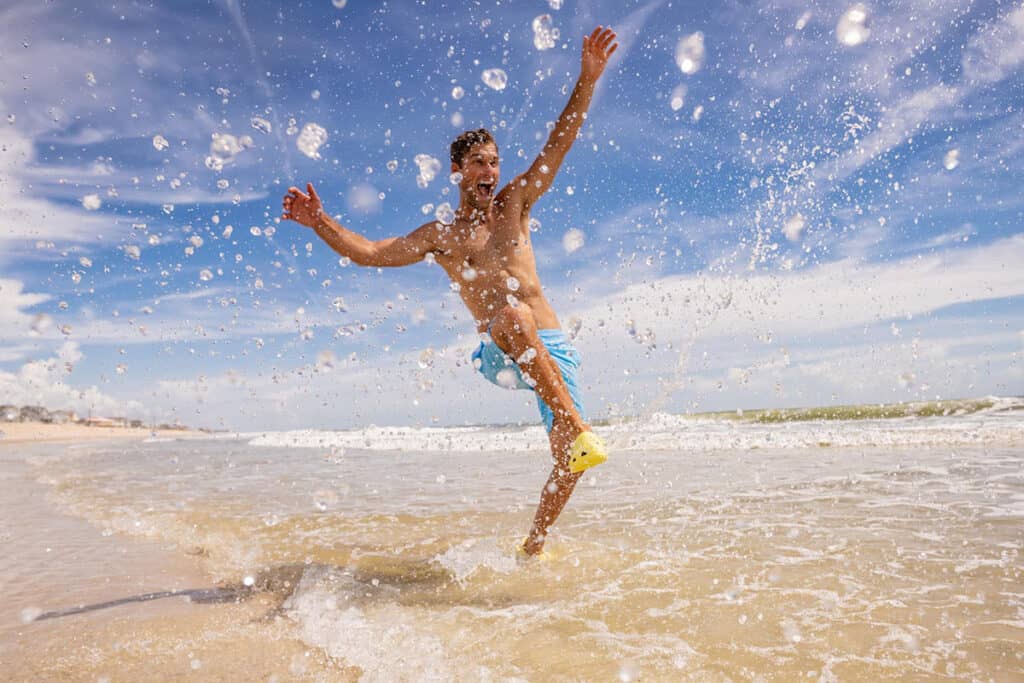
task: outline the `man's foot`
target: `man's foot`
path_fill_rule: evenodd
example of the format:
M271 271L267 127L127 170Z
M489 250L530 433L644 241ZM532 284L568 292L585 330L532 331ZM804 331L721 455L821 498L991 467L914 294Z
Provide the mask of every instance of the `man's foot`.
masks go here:
M584 431L577 436L571 447L569 457L569 468L571 473L578 473L604 462L608 459L607 448L603 440L591 431Z
M544 543L544 538L538 539L532 536L527 536L517 547L517 556L522 560L539 559L543 559L546 554L543 549Z

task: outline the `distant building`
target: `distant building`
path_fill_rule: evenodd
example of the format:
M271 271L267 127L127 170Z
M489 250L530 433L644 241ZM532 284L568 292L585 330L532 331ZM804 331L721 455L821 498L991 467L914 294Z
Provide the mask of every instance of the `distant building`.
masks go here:
M7 422L16 422L20 420L20 408L13 405L5 404L0 406L0 421Z
M41 406L21 406L19 418L21 422L37 422L48 423L52 421L51 416L48 410Z
M105 427L119 427L123 426L123 422L114 419L103 417L93 416L84 420L84 424L88 426Z
M73 423L78 421L78 416L74 411L68 410L57 410L50 413L51 421L55 424L66 424Z

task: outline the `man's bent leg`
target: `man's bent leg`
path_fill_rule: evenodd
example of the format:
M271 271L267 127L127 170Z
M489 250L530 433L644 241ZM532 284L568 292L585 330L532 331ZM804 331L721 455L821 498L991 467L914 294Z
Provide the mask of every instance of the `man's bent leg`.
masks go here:
M569 471L567 454L574 438L568 430L556 423L549 436L555 464L542 492L530 533L523 545L523 551L530 555L538 554L542 549L546 539L548 529L560 515L582 473L573 473Z
M535 382L534 389L551 410L554 416L554 425L568 426L572 436L565 447L566 454L576 436L587 429L573 402L560 370L540 339L531 309L523 303L515 307L506 305L492 321L488 332L499 348L515 360L520 369ZM561 456L556 454L556 460L562 460Z
M544 488L529 536L523 544L523 550L530 555L538 553L543 547L548 529L558 517L568 500L581 473L571 473L569 467L570 450L577 436L589 429L578 412L557 363L553 360L539 336L532 312L527 305L507 306L493 319L490 328L490 335L500 349L515 359L522 372L534 380L536 392L552 411L554 418L549 437L555 465Z

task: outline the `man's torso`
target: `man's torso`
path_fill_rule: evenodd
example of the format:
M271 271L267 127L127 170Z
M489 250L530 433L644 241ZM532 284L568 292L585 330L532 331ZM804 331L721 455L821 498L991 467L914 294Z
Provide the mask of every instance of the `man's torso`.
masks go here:
M485 215L458 217L453 225L438 227L434 240L436 262L443 267L453 283L457 284L460 295L477 322L478 331L486 331L490 322L505 305L522 303L531 307L539 329L551 329L559 327L558 319L542 291L528 226L529 215L511 184L499 193L490 212Z

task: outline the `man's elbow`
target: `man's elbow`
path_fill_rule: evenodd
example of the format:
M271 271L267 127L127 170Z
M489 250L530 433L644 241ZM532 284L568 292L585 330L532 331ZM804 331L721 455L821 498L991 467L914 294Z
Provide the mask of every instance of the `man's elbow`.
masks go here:
M367 267L378 267L383 265L381 256L378 249L371 247L365 249L355 250L348 255L351 261L357 265Z

